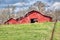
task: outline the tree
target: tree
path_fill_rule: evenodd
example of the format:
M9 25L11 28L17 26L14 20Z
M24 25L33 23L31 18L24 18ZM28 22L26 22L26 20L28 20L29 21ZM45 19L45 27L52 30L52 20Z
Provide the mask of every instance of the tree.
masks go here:
M54 25L52 32L51 39L49 40L53 40L53 39L55 32L56 26L58 21L59 13L60 15L60 10L54 9L55 20Z

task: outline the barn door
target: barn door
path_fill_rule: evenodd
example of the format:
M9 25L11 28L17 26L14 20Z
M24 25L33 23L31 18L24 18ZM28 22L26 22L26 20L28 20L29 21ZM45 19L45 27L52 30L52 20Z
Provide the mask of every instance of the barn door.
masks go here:
M33 23L38 22L37 18L34 18L30 20L32 24Z

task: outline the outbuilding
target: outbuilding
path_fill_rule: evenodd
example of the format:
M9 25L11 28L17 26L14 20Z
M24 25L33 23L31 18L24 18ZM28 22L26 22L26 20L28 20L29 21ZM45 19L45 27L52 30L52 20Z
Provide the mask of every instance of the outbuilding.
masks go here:
M52 20L53 19L49 16L44 15L41 13L37 11L33 10L33 11L28 12L24 17L19 20L18 19L18 23L22 24L25 23L31 23L40 22L38 23L45 22L51 22Z
M17 24L18 23L15 19L11 18L4 23L5 24Z

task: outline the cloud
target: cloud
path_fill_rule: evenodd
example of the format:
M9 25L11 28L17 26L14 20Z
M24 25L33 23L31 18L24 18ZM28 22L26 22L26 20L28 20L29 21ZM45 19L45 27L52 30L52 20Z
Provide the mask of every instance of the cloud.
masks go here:
M12 5L16 6L20 6L27 5L27 3L23 2L19 2Z
M33 5L36 1L32 1L28 2L18 2L12 5L15 6L29 6Z
M28 6L32 5L37 1L47 2L51 2L52 1L44 0L1 0L1 4L3 5L0 6L5 5L3 6L10 4L14 5L15 6Z
M17 13L19 11L23 10L27 10L28 8L29 7L24 7L22 8L15 8L14 12Z
M60 8L60 2L56 2L50 7L55 10L59 10Z
M60 6L60 2L56 2L52 5L55 7L56 6Z

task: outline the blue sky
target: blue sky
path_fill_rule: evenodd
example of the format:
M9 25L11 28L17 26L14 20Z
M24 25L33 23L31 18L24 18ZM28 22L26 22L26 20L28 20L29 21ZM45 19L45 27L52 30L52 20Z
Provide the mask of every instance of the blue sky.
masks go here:
M36 1L40 1L51 2L53 0L0 0L0 3L3 4L13 4L19 2L27 2L27 3Z
M50 4L53 3L53 0L0 0L0 7L4 7L8 5L9 4L13 5L11 4L13 4L17 6L19 5L17 4L21 4L18 6L24 6L22 7L27 6L29 6L33 4L37 1L42 1L42 2Z
M21 8L27 8L32 5L36 2L39 1L43 1L41 2L46 3L50 5L50 7L53 3L58 2L60 2L60 0L0 0L0 8L7 7L8 5L9 3L9 5L18 6Z

